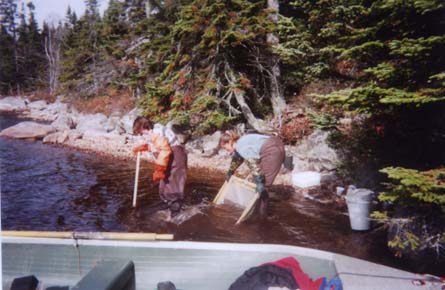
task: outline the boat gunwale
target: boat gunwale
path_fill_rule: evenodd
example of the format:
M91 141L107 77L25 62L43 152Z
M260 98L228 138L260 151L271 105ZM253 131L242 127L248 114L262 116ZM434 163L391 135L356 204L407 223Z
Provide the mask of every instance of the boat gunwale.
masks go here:
M237 243L208 242L186 241L137 241L115 240L80 239L45 238L17 237L8 237L2 236L1 243L32 244L51 244L55 245L92 246L136 247L149 248L191 249L189 250L209 250L230 251L234 252L238 251L253 252L281 252L289 254L294 254L300 256L304 256L326 260L333 262L336 255L338 254L326 251L290 245L274 244Z

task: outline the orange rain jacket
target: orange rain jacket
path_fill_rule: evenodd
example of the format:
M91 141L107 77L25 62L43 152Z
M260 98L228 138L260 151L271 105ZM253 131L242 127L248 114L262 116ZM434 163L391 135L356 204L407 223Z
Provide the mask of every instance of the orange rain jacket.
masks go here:
M149 140L150 150L154 153L156 158L155 163L164 167L167 167L172 150L169 143L167 138L154 132L150 137Z

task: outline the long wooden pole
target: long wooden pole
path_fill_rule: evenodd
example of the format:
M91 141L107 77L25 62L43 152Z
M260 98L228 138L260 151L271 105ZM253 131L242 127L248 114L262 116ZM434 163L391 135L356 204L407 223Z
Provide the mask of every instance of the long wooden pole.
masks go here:
M137 194L138 186L139 175L140 159L140 152L137 152L136 168L135 177L134 187L133 198L133 204L132 202L133 207L136 207Z
M82 239L113 240L133 240L142 241L165 240L173 240L174 237L173 234L142 233L131 233L109 232L67 232L45 231L1 231L1 236L6 237L18 237L41 238L50 238L73 239Z

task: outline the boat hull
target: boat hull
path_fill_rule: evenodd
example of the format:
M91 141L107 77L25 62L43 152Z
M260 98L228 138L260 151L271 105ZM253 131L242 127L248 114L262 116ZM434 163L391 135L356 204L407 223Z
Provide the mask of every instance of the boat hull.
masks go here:
M155 289L158 282L171 281L180 289L209 290L226 290L246 269L289 256L295 257L299 262L304 272L314 279L321 277L332 278L338 275L342 279L345 290L360 289L404 289L419 289L412 284L412 279L419 279L418 275L353 258L328 252L293 246L258 244L213 243L172 241L153 241L79 240L73 239L2 237L2 261L3 289L7 289L14 278L33 274L46 286L73 286L100 261L115 260L133 260L135 267L136 289Z

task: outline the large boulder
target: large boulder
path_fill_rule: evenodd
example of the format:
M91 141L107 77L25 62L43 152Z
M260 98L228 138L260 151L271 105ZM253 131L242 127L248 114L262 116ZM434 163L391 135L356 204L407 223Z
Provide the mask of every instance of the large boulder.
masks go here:
M23 138L21 139L28 138L41 139L47 135L56 131L56 129L49 125L40 124L35 122L25 121L11 127L7 128L0 132L0 136L15 138Z
M329 146L327 140L330 133L326 131L317 130L309 136L305 141L296 148L296 155L297 159L303 160L310 164L313 170L318 171L331 171L336 169L339 163L339 158L335 150Z
M222 135L221 131L217 131L212 134L213 135L207 136L206 135L203 139L203 151L205 156L211 156L218 153L219 147L219 141Z
M0 99L0 112L18 112L27 110L27 101L22 97L6 97L2 99Z
M56 102L49 104L42 100L36 101L28 104L28 111L26 112L26 116L33 119L40 120L51 121L55 121L60 115L64 115L68 114L68 105L58 100Z
M122 122L118 125L123 128L127 134L132 134L132 131L133 123L137 116L138 116L142 115L143 111L141 109L135 108L133 109L125 115L122 118L120 122Z
M108 120L108 118L103 114L101 113L97 113L93 115L89 114L85 115L81 114L78 115L76 121L77 125L76 129L80 132L83 133L87 131L93 131L107 133L107 128L106 130L105 125Z
M48 105L43 111L45 114L52 115L56 115L66 113L68 110L68 105L65 103L63 103L58 100L58 101L55 102Z
M46 101L44 100L39 100L31 102L27 105L30 110L35 110L40 111L45 109L48 105Z
M104 123L104 128L107 132L111 132L115 134L120 134L118 135L125 133L125 129L121 121L121 117L120 113L116 111L117 112L113 112Z
M71 115L67 114L59 114L56 119L56 120L51 123L51 125L55 128L60 131L73 129L76 128L76 124L74 120Z
M45 143L51 143L60 144L65 142L68 138L68 134L69 134L67 130L64 130L66 131L52 133L44 137L42 142Z
M222 134L221 131L217 131L212 134L213 135L208 135L201 137L199 137L191 141L186 144L186 147L189 152L194 152L198 154L202 154L203 156L208 157L218 154L219 145L219 141Z

